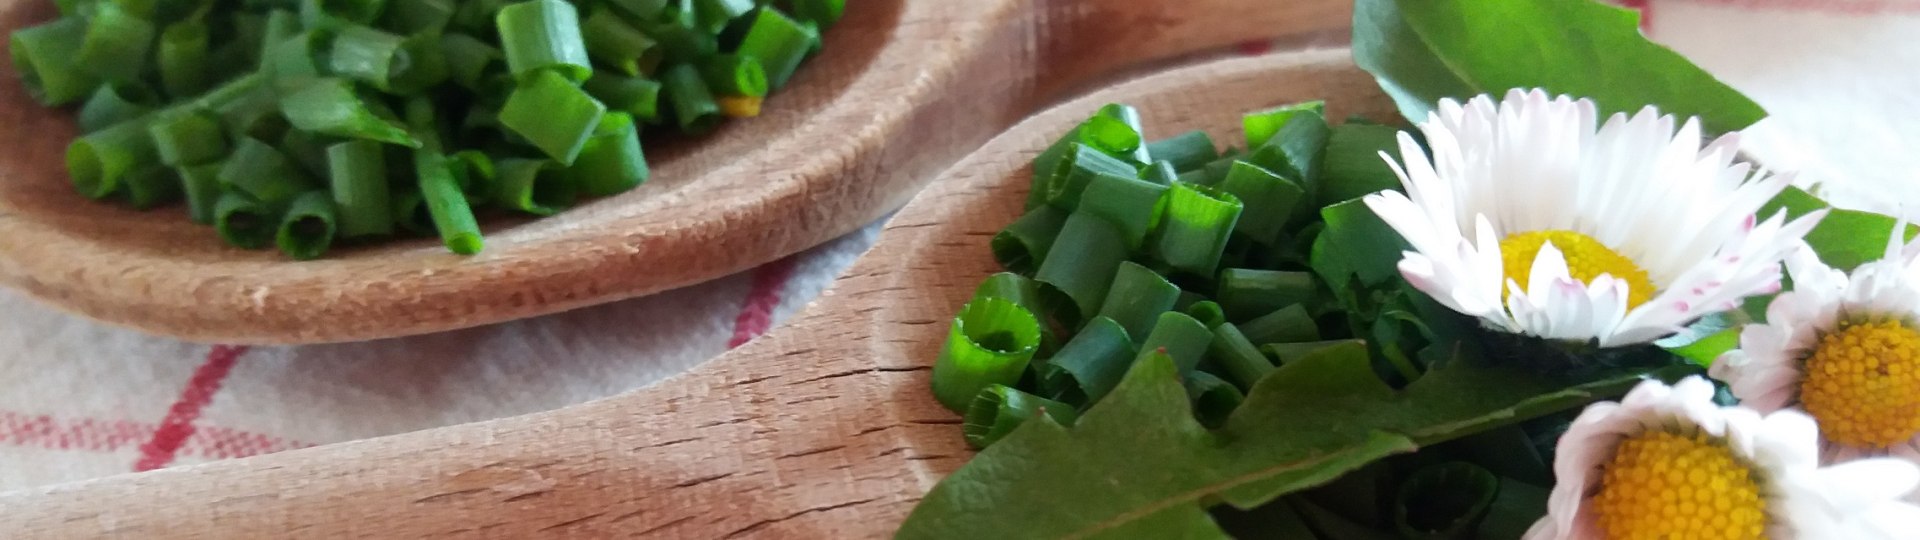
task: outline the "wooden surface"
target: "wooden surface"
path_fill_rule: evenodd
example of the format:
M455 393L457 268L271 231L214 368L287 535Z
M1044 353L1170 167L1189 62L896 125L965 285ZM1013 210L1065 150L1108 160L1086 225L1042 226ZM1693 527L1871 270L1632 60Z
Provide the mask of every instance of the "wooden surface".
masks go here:
M74 132L69 112L39 109L15 80L0 83L0 279L53 306L108 322L186 340L262 344L341 342L418 334L508 321L649 294L739 272L845 234L895 209L946 166L1036 108L1121 69L1250 40L1341 31L1349 25L1349 1L1337 0L856 0L841 23L827 33L824 53L800 70L791 86L767 101L763 118L728 123L720 132L696 141L648 141L655 172L648 185L538 221L487 221L487 252L468 259L448 253L432 239L337 251L324 261L292 262L275 253L229 249L178 209L144 212L84 200L70 187L62 166L64 147ZM50 18L50 0L0 0L0 30Z
M997 270L987 246L991 236L1021 212L1029 160L1057 136L1108 101L1140 105L1153 137L1206 128L1221 141L1236 141L1242 112L1303 100L1327 98L1333 119L1355 114L1391 120L1394 109L1368 76L1350 65L1345 49L1222 61L1174 71L1109 89L1028 120L964 160L890 222L879 244L795 323L679 377L625 395L552 412L278 454L0 495L0 538L138 537L143 538L356 538L475 537L864 538L888 536L924 493L968 458L956 416L937 406L928 392L929 370L954 315L981 279Z

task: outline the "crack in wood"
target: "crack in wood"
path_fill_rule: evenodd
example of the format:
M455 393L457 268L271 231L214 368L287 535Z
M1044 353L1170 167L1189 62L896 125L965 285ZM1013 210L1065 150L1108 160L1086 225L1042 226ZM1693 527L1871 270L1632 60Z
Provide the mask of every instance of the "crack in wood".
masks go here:
M517 495L505 499L501 502L508 503L540 498L548 495L552 492L543 490Z
M794 405L818 401L829 400L837 398L841 396L833 395L824 395L822 396L815 396L791 400L784 402L787 405Z
M846 448L845 444L826 447L785 454L782 455L775 459L781 459L801 457L840 450Z
M816 348L806 348L795 350L782 353L781 356L797 356L814 353L819 350Z
M633 452L647 449L659 448L703 440L703 437L690 437L692 438L675 439L659 443L651 444L633 448ZM703 425L698 427L711 427Z
M907 421L908 423L924 425L960 425L964 423L962 419L955 418L953 419L912 419Z
M731 539L746 535L763 528L794 519L808 514L832 511L869 503L880 499L876 497L847 502L839 504L805 509L777 519L759 521L724 535L722 539Z
M691 516L686 516L634 533L634 536L646 536L672 527L689 521L695 519ZM639 515L638 511L629 515Z
M537 530L536 532L545 532L570 527L584 523L605 515L605 512L597 512L599 513L590 514L582 517L548 526Z
M471 489L461 490L432 495L420 498L413 501L416 504L425 504L438 502L445 499L454 498L468 495L472 495L488 491L488 488L475 488Z
M753 419L744 417L742 418L736 418L727 420L707 422L696 426L696 429L703 428L714 427L722 425L735 424L751 421Z
M733 476L735 472L730 472L721 474L697 478L681 482L674 485L675 488L684 488L693 487L701 484L723 479Z
M731 386L742 386L761 382L773 379L779 378L781 375L769 375L767 376L751 378L731 383Z

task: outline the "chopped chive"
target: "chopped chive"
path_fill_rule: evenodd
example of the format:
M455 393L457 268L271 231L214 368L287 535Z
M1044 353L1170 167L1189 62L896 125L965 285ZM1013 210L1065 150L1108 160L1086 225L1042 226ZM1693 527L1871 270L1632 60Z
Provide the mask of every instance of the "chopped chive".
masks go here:
M503 61L502 52L497 48L467 34L446 34L440 37L441 53L451 79L467 89L477 91L482 89L484 78L495 66Z
M325 148L340 141L336 138L319 133L293 129L289 129L278 139L278 149L295 163L312 178L325 179L330 176Z
M498 121L508 130L524 138L551 158L564 165L572 165L586 142L595 132L607 108L558 73L549 71L535 74L519 84L500 111Z
M1057 344L1053 330L1046 322L1046 314L1051 311L1044 302L1039 283L1025 276L1008 272L1002 272L988 277L976 289L972 298L976 300L984 298L998 298L1013 302L1028 311L1041 321L1040 327L1042 340L1041 354L1051 351Z
M70 179L78 191L89 198L102 199L118 191L127 175L160 162L143 121L131 121L82 136L69 144L65 157Z
M1316 324L1304 305L1296 304L1237 325L1240 330L1250 342L1259 345L1278 343L1311 342L1322 339Z
M1005 385L994 384L983 389L971 403L964 413L963 436L973 448L984 449L1012 432L1027 421L1043 414L1058 424L1071 426L1078 417L1077 411L1070 405L1032 395Z
M1078 205L1081 210L1103 217L1121 229L1129 250L1139 250L1161 217L1160 204L1169 187L1126 176L1098 172L1084 189Z
M1181 293L1180 289L1152 270L1129 261L1120 264L1106 298L1100 309L1099 315L1119 323L1129 335L1137 339L1144 339L1152 329L1161 314L1172 310Z
M352 140L327 147L327 154L332 198L338 215L338 232L341 237L350 238L390 235L395 225L384 147L377 142L365 140Z
M174 114L164 115L147 127L161 162L173 167L183 167L206 164L223 158L229 153L226 134L217 116L207 110L196 109Z
M519 0L465 0L458 3L450 23L450 29L462 33L470 34L492 42L498 42L498 31L496 16L501 8Z
M1224 310L1217 302L1210 300L1202 300L1189 305L1180 311L1199 321L1207 328L1211 329L1227 323Z
M1198 168L1220 158L1214 142L1206 132L1195 130L1169 138L1151 142L1146 145L1147 152L1153 160L1171 162L1176 171L1183 172Z
M175 170L181 181L191 220L200 224L211 224L215 222L217 206L223 192L217 177L219 171L223 164L218 161L206 164L181 167Z
M818 35L775 9L760 9L736 53L757 58L762 63L771 87L776 88L784 87L800 63L818 41Z
M500 160L495 164L496 178L492 195L493 200L507 208L540 216L551 215L573 204L576 194L575 186L556 170L551 170L552 162L545 160L521 159L510 158Z
M1227 241L1241 213L1241 203L1231 195L1209 187L1180 182L1173 185L1167 195L1166 211L1155 245L1157 258L1174 270L1205 276L1213 274L1224 253Z
M1250 145L1251 153L1244 159L1299 183L1311 193L1315 190L1311 187L1318 181L1319 170L1324 160L1324 150L1330 135L1330 130L1321 114L1309 106L1285 115L1278 125L1271 128L1277 131L1261 145ZM1249 141L1253 140L1250 133Z
M1260 346L1262 353L1274 359L1283 366L1307 357L1319 351L1334 347L1346 345L1364 344L1364 342L1354 339L1294 343L1275 343L1265 344Z
M387 0L303 0L302 10L312 10L318 13L354 23L369 24L381 18L382 14L386 12L388 5ZM403 8L410 4L418 4L427 3L427 0L401 0L395 4Z
M735 54L728 54L714 57L702 66L701 72L712 93L722 96L735 97L765 97L769 90L767 75L761 63L755 57Z
M445 246L454 253L462 255L473 255L483 251L484 241L471 207L450 169L447 157L433 150L417 149L413 151L416 172L424 204Z
M405 129L378 117L369 109L350 81L336 78L312 79L280 101L281 111L293 128L342 137L364 139L417 148L422 144Z
M1162 186L1169 186L1179 179L1179 175L1172 162L1163 160L1155 162L1140 171L1139 179Z
M698 64L719 53L717 37L712 33L693 28L691 23L683 21L653 22L638 21L640 30L659 44L666 54L662 65L677 64Z
M1246 148L1255 149L1267 145L1270 140L1279 135L1284 127L1298 116L1307 113L1324 117L1325 105L1324 101L1309 101L1251 113L1243 116L1242 122L1247 144Z
M396 226L405 231L417 235L425 236L437 234L432 215L426 204L423 196L419 190L401 190L393 195L393 212Z
M796 16L804 20L811 22L824 29L833 26L843 16L846 0L793 0L793 8Z
M646 181L651 174L641 146L638 129L632 116L622 112L610 112L602 117L592 136L587 140L574 163L563 171L569 183L588 197L601 197L620 193L633 189Z
M125 9L117 2L102 2L87 22L87 28L75 61L84 69L105 80L129 82L138 80L145 66L151 44L157 32L153 23Z
M1229 268L1220 271L1216 296L1230 318L1236 321L1244 321L1267 314L1291 305L1305 303L1312 299L1316 287L1313 275L1308 272L1292 272L1250 269Z
M1150 332L1141 342L1136 363L1144 360L1145 356L1160 351L1172 357L1181 374L1191 374L1204 356L1212 338L1212 331L1202 322L1184 313L1176 312L1161 313Z
M224 186L270 205L280 205L314 188L314 184L295 163L277 149L251 137L243 137L236 144L233 152L219 173L218 178Z
M296 260L313 260L324 254L332 244L335 236L335 208L329 194L324 191L312 191L301 195L292 200L281 220L275 235L276 244L283 253Z
M665 55L664 47L614 13L614 9L603 6L594 10L587 18L582 29L590 58L613 67L621 73L630 77L651 74L659 66Z
M1213 340L1209 343L1208 358L1216 365L1221 366L1232 381L1242 390L1250 390L1255 384L1273 371L1275 367L1272 363L1239 328L1231 324L1222 324L1213 329Z
M1197 419L1207 428L1217 428L1223 425L1231 415L1245 401L1245 395L1232 384L1209 373L1197 371L1187 375L1185 383Z
M606 0L606 3L620 9L627 16L635 20L654 20L667 5L670 0Z
M660 118L658 106L662 85L650 79L635 77L625 77L602 72L597 73L584 84L583 88L592 96L603 103L611 111L625 112L638 121L645 123L657 123Z
M136 209L150 209L177 199L181 191L181 183L172 170L162 165L154 164L137 170L128 176L125 183L128 202Z
M277 231L277 215L269 206L243 194L229 191L223 194L215 205L215 227L220 237L230 245L244 249L260 249L273 241Z
M718 33L731 22L745 15L757 7L755 0L694 0L696 17L701 27L710 33Z
M332 72L339 76L367 83L384 90L389 89L394 78L411 65L411 59L403 47L407 37L360 25L348 25L336 32L332 40L329 66Z
M1235 161L1223 181L1218 184L1219 190L1233 195L1243 203L1244 209L1234 231L1262 245L1270 245L1280 240L1282 232L1305 197L1305 190L1297 184L1254 164L1244 161Z
M1043 206L1029 211L994 237L990 244L992 253L1001 266L1009 271L1031 276L1039 268L1065 224L1070 213L1050 206Z
M264 22L260 39L261 48L258 56L264 68L268 58L272 56L274 51L280 44L301 34L303 30L303 26L297 13L283 9L275 9L268 13Z
M1152 160L1145 145L1144 130L1141 117L1137 109L1126 104L1108 104L1101 108L1088 124L1084 124L1081 133L1083 140L1097 140L1102 142L1096 146L1138 167L1150 164Z
M512 4L500 9L496 17L496 23L509 69L516 78L527 80L540 71L554 71L573 84L584 82L593 72L582 33L578 11L572 4L562 0L531 0Z
M64 105L89 97L99 84L98 78L80 67L72 58L84 43L88 25L85 20L77 17L67 17L58 20L15 31L9 39L13 63L29 95L38 102L50 106Z
M1074 143L1068 147L1067 152L1059 161L1047 182L1046 199L1048 204L1070 211L1077 209L1086 187L1093 179L1102 174L1133 178L1139 173L1135 167L1096 148L1082 143Z
M497 185L498 177L494 161L485 153L478 150L464 150L448 155L449 163L457 182L472 204L481 205L490 202Z
M405 67L393 76L385 90L391 93L408 96L419 94L449 79L451 74L439 37L429 32L412 36L403 42L402 49L409 60Z
M1013 302L997 298L984 298L971 303L964 308L951 326L949 337L932 371L932 387L937 400L951 411L964 412L980 391L993 384L1009 385L1017 383L1028 368L1028 364L1038 348L1040 337L1039 324L1034 315Z
M695 134L704 133L714 128L722 118L720 108L698 71L689 65L674 66L665 72L663 81L665 96L672 108L676 122L683 132Z
M1108 221L1085 212L1076 212L1069 217L1034 278L1071 299L1071 306L1063 306L1063 321L1070 327L1098 313L1120 264L1128 258L1123 234Z
M147 115L160 105L160 98L150 89L140 83L109 83L101 86L82 106L78 113L78 123L83 133L89 133Z
M211 83L212 68L209 62L209 32L205 24L198 20L188 20L169 25L161 34L159 45L159 70L162 87L168 95L176 99L184 99L204 91Z
M323 72L319 57L330 39L322 32L303 32L284 40L268 45L263 61L262 71L268 75L276 91L283 93L296 91L313 79L320 78Z
M456 9L453 0L402 0L392 4L385 12L383 19L383 26L407 35L434 34L442 34L451 22Z
M1078 404L1089 405L1097 402L1118 385L1138 353L1128 332L1118 323L1109 318L1096 317L1083 327L1052 357L1037 365L1038 381L1042 390L1055 398Z

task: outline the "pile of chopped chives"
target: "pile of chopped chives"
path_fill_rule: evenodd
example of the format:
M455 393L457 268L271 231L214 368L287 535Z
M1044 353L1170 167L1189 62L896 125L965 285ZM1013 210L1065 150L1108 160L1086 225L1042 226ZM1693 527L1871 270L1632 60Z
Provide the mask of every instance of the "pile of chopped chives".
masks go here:
M842 0L58 0L60 19L13 32L10 52L30 95L49 107L77 104L81 136L70 145L65 160L77 191L93 199L121 199L143 210L183 199L194 222L213 225L223 240L246 249L274 246L295 259L319 258L337 241L367 241L400 234L438 235L453 253L474 254L484 246L474 211L487 208L549 216L581 198L629 191L649 178L639 134L655 126L698 135L728 117L756 117L767 94L786 85L800 63L819 49L821 29L840 19Z
M1363 123L1329 126L1319 101L1253 113L1244 117L1247 150L1219 151L1207 133L1196 131L1157 141L1145 141L1138 111L1126 105L1107 105L1037 157L1025 213L991 240L992 252L1006 272L988 277L956 318L933 372L932 390L939 403L963 415L966 441L983 449L1040 413L1066 425L1113 390L1133 365L1154 355L1167 355L1178 368L1199 421L1210 427L1221 425L1253 385L1282 364L1326 347L1351 342L1352 336L1322 335L1318 319L1341 315L1311 271L1303 251L1323 226L1314 213L1324 199L1342 197L1320 179L1348 173L1349 162L1329 163L1326 155L1374 150L1392 141L1393 129Z

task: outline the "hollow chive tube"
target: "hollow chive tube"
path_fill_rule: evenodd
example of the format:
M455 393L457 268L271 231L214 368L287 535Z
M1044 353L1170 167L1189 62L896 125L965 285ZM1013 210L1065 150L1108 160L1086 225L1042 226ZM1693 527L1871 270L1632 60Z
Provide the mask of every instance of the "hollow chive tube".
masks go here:
M621 10L627 16L635 20L654 20L668 4L670 0L607 0L606 3Z
M1243 321L1264 315L1291 305L1304 303L1312 299L1316 287L1312 273L1306 272L1293 272L1251 269L1228 268L1221 271L1218 276L1216 297L1231 320Z
M209 34L207 26L201 20L185 20L167 26L161 33L158 56L161 85L167 95L176 99L183 99L202 93L211 83L212 68L209 63Z
M1213 140L1206 132L1195 130L1168 138L1146 143L1146 151L1153 160L1170 162L1176 171L1183 172L1198 168L1219 158L1219 154Z
M497 170L491 157L479 150L462 150L448 156L450 166L458 182L467 196L470 203L477 206L484 205L490 202L497 183Z
M151 45L157 31L153 23L124 8L117 2L100 2L93 14L87 21L87 30L74 61L85 70L105 80L128 82L137 81L145 68Z
M601 6L594 9L584 21L582 30L587 51L591 59L612 67L620 73L632 77L653 73L665 56L663 47L616 14L614 8Z
M1224 179L1217 186L1221 191L1234 195L1245 206L1235 228L1236 232L1262 245L1271 245L1279 240L1282 232L1306 194L1302 187L1266 169L1245 161L1235 161Z
M694 0L696 17L702 29L715 34L719 33L733 21L742 17L757 7L757 0Z
M1178 180L1194 184L1211 186L1216 185L1223 181L1230 170L1232 163L1239 160L1239 156L1230 156L1221 158L1203 165L1196 169L1185 171L1180 176Z
M1303 304L1295 304L1237 325L1239 329L1250 342L1259 345L1275 343L1293 343L1318 341L1322 339L1316 323Z
M1218 303L1210 300L1195 302L1185 307L1181 311L1199 321L1209 329L1214 328L1227 323L1224 311Z
M151 139L148 135L146 122L137 120L123 123L82 136L69 145L65 157L70 179L79 193L90 198L99 199L104 198L119 190L125 177L159 161Z
M75 52L82 47L88 26L86 19L76 17L68 17L15 31L9 37L10 54L21 81L30 97L46 106L61 106L87 98L99 84L98 77L82 68L74 59Z
M664 92L675 119L682 132L693 134L705 133L716 127L722 118L720 107L698 71L690 65L682 64L668 69L663 75Z
M155 110L160 104L161 98L143 84L135 83L111 83L103 85L84 103L78 113L77 122L83 133L89 133L143 116Z
M1108 318L1096 317L1089 322L1050 358L1036 365L1039 386L1042 391L1058 399L1074 404L1089 405L1097 402L1119 384L1138 353L1132 338L1120 324Z
M320 257L331 247L336 233L336 222L335 209L330 195L325 191L316 190L300 195L291 201L276 230L275 243L284 254L296 260L312 260Z
M1162 186L1169 186L1179 179L1179 174L1170 161L1157 161L1140 171L1139 179Z
M1232 324L1224 324L1214 328L1207 355L1214 365L1220 366L1227 376L1242 390L1250 390L1255 384L1273 371L1275 367L1272 363L1239 328Z
M1050 206L1040 206L1029 211L995 236L990 243L990 248L997 262L1007 271L1027 275L1034 275L1055 243L1069 216L1069 212Z
M1284 127L1302 113L1310 112L1319 116L1324 116L1324 101L1311 101L1273 108L1244 115L1242 121L1248 149L1256 149L1266 145L1274 137L1279 134Z
M759 10L735 54L758 58L765 69L768 81L772 88L784 87L801 62L817 41L817 34L772 7Z
M583 85L583 89L606 106L611 111L625 112L630 115L637 121L650 124L657 123L660 119L658 106L662 85L655 81L646 78L618 76L604 72L598 72Z
M265 19L260 39L261 48L258 57L264 64L278 45L302 33L303 27L299 15L295 12L284 9L275 9L268 12Z
M699 63L718 53L718 39L715 34L694 28L695 23L671 18L653 21L639 20L634 21L641 31L658 42L666 53L662 65Z
M161 165L154 164L136 170L127 177L125 193L131 206L137 209L150 209L175 200L179 197L181 189L180 182L171 169Z
M1245 395L1231 383L1207 372L1197 371L1185 375L1185 383L1195 415L1202 425L1211 428L1217 428L1223 425L1232 414L1245 400Z
M404 49L407 37L356 24L345 26L334 33L328 58L328 66L335 75L367 83L382 90L391 89L393 79L410 66L412 61Z
M602 117L592 136L587 140L574 163L562 172L579 192L589 197L602 197L625 192L639 186L649 178L650 172L641 145L638 128L632 116L622 112L609 112Z
M993 384L1010 385L1017 383L1024 374L1039 345L1040 331L1038 322L1034 315L1013 302L996 298L986 298L969 303L954 320L946 343L932 371L932 387L934 395L942 405L955 412L964 412L981 390Z
M227 155L229 148L226 134L217 116L203 109L191 109L184 111L163 115L148 126L148 132L153 141L160 161L168 166L183 167L204 164L222 159Z
M1120 324L1130 336L1143 340L1152 329L1161 314L1172 309L1180 294L1180 289L1155 272L1145 267L1129 261L1120 263L1105 300L1100 309L1099 316L1108 318Z
M326 151L332 201L337 217L338 235L344 238L354 238L392 234L395 223L385 156L386 150L380 143L366 140L353 140L329 146Z
M1343 340L1335 340L1294 343L1273 343L1261 345L1260 349L1262 353L1274 359L1282 366L1299 360L1325 349L1340 346L1364 344L1362 340L1347 339Z
M392 214L395 218L395 224L401 230L417 235L425 236L437 234L432 215L425 202L420 190L403 190L393 195L393 209Z
M384 0L302 0L302 10L313 10L315 15L322 14L354 23L369 24L379 19L388 9L388 2ZM396 3L395 9L399 9L407 4L426 3L425 0L404 0Z
M1102 122L1102 129L1113 133L1102 136L1108 138L1119 144L1108 150L1124 160L1128 161L1138 167L1146 166L1153 161L1145 144L1143 123L1137 108L1124 104L1114 103L1103 106L1097 113L1096 117L1110 119L1117 121L1118 125ZM1083 137L1089 133L1083 130Z
M450 169L446 156L436 151L416 148L413 152L416 172L423 201L444 244L451 252L462 255L475 255L484 249L484 240L471 207Z
M268 76L276 93L284 94L296 91L309 81L322 76L321 53L328 47L329 37L323 32L303 32L276 43L269 44L263 57L261 71Z
M1166 197L1166 210L1154 247L1158 259L1175 270L1203 276L1213 275L1221 259L1230 235L1241 214L1241 204L1234 196L1209 187L1179 182L1170 187Z
M416 95L434 87L449 79L451 74L438 36L430 33L423 33L408 37L401 46L409 62L391 77L388 86L384 90L389 93L401 95Z
M1193 372L1203 358L1212 339L1212 331L1201 322L1186 314L1178 312L1161 313L1147 337L1140 341L1140 356L1136 357L1135 362L1143 361L1145 356L1160 351L1171 356L1183 375Z
M440 36L440 48L450 79L465 88L477 91L481 89L485 76L503 62L502 54L499 49L467 34L450 33Z
M1169 187L1131 177L1098 172L1084 189L1078 206L1081 210L1105 218L1121 229L1129 250L1139 250L1160 218L1159 204Z
M976 288L972 299L997 298L1013 302L1027 310L1039 320L1042 339L1040 354L1046 354L1058 345L1054 331L1047 322L1047 315L1051 310L1046 304L1042 295L1039 283L1025 276L1009 272L1001 272L988 277Z
M845 0L794 0L793 5L794 14L800 19L812 22L823 29L833 26L843 15L845 7Z
M498 204L507 208L539 216L551 215L573 204L576 194L574 186L565 176L549 170L552 162L545 160L507 158L494 163L496 176L491 197Z
M363 139L416 148L422 144L405 129L378 117L367 106L351 81L337 78L311 79L280 101L280 110L293 128L341 137Z
M518 0L468 0L458 2L450 24L452 30L485 38L491 41L497 40L497 31L496 16L501 8Z
M1482 524L1502 494L1502 479L1487 469L1472 463L1456 461L1425 466L1409 475L1399 484L1393 495L1392 523L1401 538L1439 539L1476 537L1484 531Z
M1080 143L1075 143L1069 147L1047 182L1046 203L1070 211L1077 209L1087 186L1101 173L1130 178L1137 176L1137 168L1096 148Z
M565 0L530 0L508 5L500 9L495 20L509 70L517 78L526 80L538 71L553 71L573 84L584 82L593 72L577 9Z
M606 107L556 72L541 72L529 77L516 87L499 113L498 120L507 130L522 137L561 165L572 165L606 113Z
M308 191L314 189L315 185L295 163L277 149L253 137L241 137L235 145L232 153L218 174L219 181L231 190L239 192L271 206L279 206Z
M1089 213L1077 212L1069 217L1036 274L1035 279L1071 299L1071 306L1063 306L1062 323L1074 328L1081 321L1098 313L1120 264L1127 259L1128 252L1121 231L1105 220Z
M272 243L277 232L277 213L268 205L241 193L229 191L222 195L215 206L215 228L220 237L230 245L245 249L258 249Z
M713 94L724 96L765 97L769 91L768 83L762 63L754 57L735 54L717 55L701 66L701 73Z
M207 164L187 166L176 168L176 173L180 178L190 217L194 223L211 224L215 222L217 206L223 191L217 176L223 163L215 161Z
M984 449L1008 435L1027 421L1043 414L1062 426L1071 426L1078 417L1077 411L1070 405L1030 394L1005 385L994 384L983 389L975 398L963 414L963 435L968 444L978 449Z
M435 34L443 34L453 18L456 8L454 0L404 0L392 3L385 9L382 19L382 26L406 35Z

